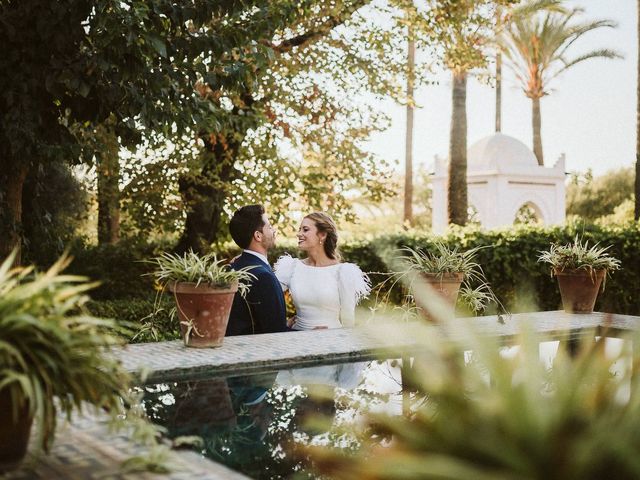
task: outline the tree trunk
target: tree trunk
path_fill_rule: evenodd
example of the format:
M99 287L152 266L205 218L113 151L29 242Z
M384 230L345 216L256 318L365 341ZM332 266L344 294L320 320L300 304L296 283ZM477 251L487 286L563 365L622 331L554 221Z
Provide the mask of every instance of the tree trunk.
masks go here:
M502 89L502 51L499 43L496 48L496 94L495 117L495 133L501 132L501 111ZM496 31L500 31L503 26L503 20L502 9L498 6L496 9L495 19L496 27Z
M19 162L8 162L13 164L5 166L0 174L0 263L13 251L16 250L16 256L14 260L15 265L21 265L22 228L23 187L29 170L28 164Z
M405 160L405 178L404 201L404 223L410 225L413 223L412 201L413 197L413 139L414 117L414 80L415 58L415 43L411 26L409 26L408 33L409 38L408 43L408 55L407 62L408 70L406 95L407 95L406 118Z
M532 117L533 139L533 151L537 159L540 166L544 165L543 153L541 135L541 122L540 101L540 97L533 97L532 100Z
M495 118L495 132L501 132L501 111L502 89L502 54L500 49L498 48L496 56L496 95Z
M635 220L640 220L640 0L637 1L637 11L638 21L637 28L638 30L637 35L638 47L637 70L637 123L636 150L635 181L635 203L634 216Z
M116 244L120 238L120 195L119 184L120 180L119 147L117 138L113 132L104 127L100 127L100 139L103 147L97 155L97 179L98 201L98 244Z
M225 199L220 190L211 185L209 175L203 171L203 174L179 178L179 190L183 199L187 212L184 230L176 249L179 254L191 250L199 254L208 253L211 244L216 237L219 229L219 220L222 209L221 202ZM211 157L211 152L202 152L203 157ZM204 162L211 162L210 158L206 158Z
M238 173L234 165L241 145L241 141L225 139L221 141L212 142L205 139L205 147L202 153L203 168L199 173L179 178L179 190L187 210L185 228L176 249L179 254L191 250L199 254L204 254L208 252L212 243L219 238L222 225L222 218L223 210L227 196L227 187L236 177ZM231 134L227 138L234 138Z
M448 209L449 224L465 225L467 221L467 129L466 106L466 72L457 72L453 71L452 116L450 133L449 152Z
M184 231L175 249L178 254L191 250L199 254L207 253L210 249L211 244L219 239L223 223L222 216L228 193L228 187L240 174L234 166L249 127L247 123L246 129L229 130L225 132L211 133L200 132L205 145L201 155L202 165L200 171L179 178L179 190L187 211ZM237 106L232 110L233 115L252 115L255 101L250 92L244 92L241 96L241 107Z

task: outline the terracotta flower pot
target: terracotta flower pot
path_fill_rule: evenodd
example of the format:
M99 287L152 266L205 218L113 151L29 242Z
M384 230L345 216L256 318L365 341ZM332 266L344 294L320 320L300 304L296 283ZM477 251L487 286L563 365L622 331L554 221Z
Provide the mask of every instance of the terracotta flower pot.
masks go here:
M168 285L169 289L174 293L180 324L181 333L186 346L200 348L221 346L225 335L234 296L238 288L237 281L228 288L217 288L207 284L197 285L193 283L179 282Z
M10 470L19 466L26 453L33 419L29 414L29 409L27 404L20 409L17 421L14 421L13 414L13 406L9 389L5 389L0 391L0 473Z
M593 312L598 292L606 273L606 270L597 270L591 271L580 269L576 270L554 271L557 278L564 310L570 313L589 313Z
M449 308L449 313L452 318L455 312L455 308L461 284L464 279L464 273L446 273L441 275L422 273L421 278L435 293L445 301ZM427 319L432 321L437 319L430 313L433 309L429 308L428 301L424 301L416 297L416 303Z

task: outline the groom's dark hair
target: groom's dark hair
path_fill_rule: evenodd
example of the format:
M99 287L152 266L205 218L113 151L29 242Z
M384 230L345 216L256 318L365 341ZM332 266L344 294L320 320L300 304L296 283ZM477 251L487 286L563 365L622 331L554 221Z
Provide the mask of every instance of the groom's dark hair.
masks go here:
M250 205L242 207L235 212L229 224L229 229L231 236L236 244L241 248L246 249L250 245L254 232L262 230L265 224L262 217L265 212L263 205L258 204L256 205Z

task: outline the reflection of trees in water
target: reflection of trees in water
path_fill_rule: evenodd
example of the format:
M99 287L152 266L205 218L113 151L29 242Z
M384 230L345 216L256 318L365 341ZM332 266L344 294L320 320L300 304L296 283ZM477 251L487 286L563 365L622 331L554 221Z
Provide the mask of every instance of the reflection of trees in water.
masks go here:
M198 435L204 442L193 449L255 479L304 478L318 478L312 471L307 447L311 445L339 448L346 454L357 453L364 436L369 444L377 439L384 442L384 436L368 427L359 428L358 423L364 412L373 409L383 409L399 391L399 385L387 392L380 392L369 382L372 369L391 375L393 368L382 362L372 362L353 388L347 389L328 383L277 385L275 373L241 377L209 379L198 381L159 384L145 387L144 407L152 421L167 428L169 438Z

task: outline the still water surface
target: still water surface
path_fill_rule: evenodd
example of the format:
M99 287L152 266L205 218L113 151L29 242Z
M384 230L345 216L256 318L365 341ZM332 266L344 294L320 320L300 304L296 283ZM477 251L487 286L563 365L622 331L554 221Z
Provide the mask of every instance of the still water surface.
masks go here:
M353 451L360 445L357 438L359 421L364 412L382 410L394 414L401 414L402 392L399 360L387 360L321 366L261 373L256 375L208 379L175 383L164 383L145 386L144 406L152 421L167 428L169 438L185 436L199 436L204 443L190 447L214 460L255 479L315 478L303 447L310 445L330 445Z
M373 434L364 429L363 415L369 412L383 411L393 415L401 415L403 402L401 360L391 359L377 361L350 363L266 372L254 375L207 379L174 383L162 383L145 386L144 404L148 415L156 423L165 427L170 438L198 436L202 442L189 447L210 458L255 479L317 478L304 447L311 445L324 445L338 447L347 452L356 452L364 435L370 440ZM540 346L540 359L550 367L558 347L558 342L542 342ZM622 347L622 341L615 339L607 339L607 349L614 353ZM502 348L503 356L514 355L518 347ZM419 395L414 393L413 401L425 401Z

